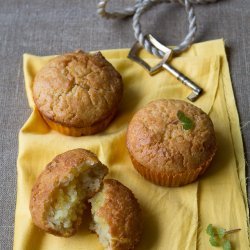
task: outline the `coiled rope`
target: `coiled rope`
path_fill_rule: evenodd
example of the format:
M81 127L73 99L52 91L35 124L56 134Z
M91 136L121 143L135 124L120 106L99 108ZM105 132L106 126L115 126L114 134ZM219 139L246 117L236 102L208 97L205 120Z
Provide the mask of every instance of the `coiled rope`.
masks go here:
M164 53L153 45L142 32L140 21L140 17L145 11L151 7L156 4L165 2L166 3L179 3L185 6L186 11L188 19L188 33L180 44L173 49L173 53L176 54L180 53L188 48L194 42L196 31L197 31L196 18L192 4L204 4L216 2L218 0L136 0L135 6L125 8L124 10L111 12L106 12L106 7L109 0L102 0L98 3L97 10L98 14L105 18L110 18L114 19L119 18L119 19L124 18L129 16L133 16L133 25L134 33L135 37L144 48L149 52L159 57L163 57Z

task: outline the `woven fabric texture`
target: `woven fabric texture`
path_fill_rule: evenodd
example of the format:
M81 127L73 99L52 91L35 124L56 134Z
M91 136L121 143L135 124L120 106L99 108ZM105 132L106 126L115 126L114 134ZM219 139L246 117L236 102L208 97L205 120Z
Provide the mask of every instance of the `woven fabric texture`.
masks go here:
M98 1L80 0L31 0L0 0L0 59L1 63L0 72L0 125L1 129L0 136L0 172L0 249L6 250L12 249L15 205L16 199L16 161L18 149L18 131L27 119L31 111L28 105L24 87L24 83L22 67L22 54L26 52L31 54L42 55L58 54L80 48L86 50L94 50L130 47L134 41L134 37L130 19L120 20L106 20L99 17L96 13L96 6ZM227 46L227 51L234 90L241 122L246 159L250 160L250 117L249 113L250 105L250 86L249 82L250 76L250 0L222 0L217 3L195 6L198 29L196 42L219 38L224 38ZM167 4L163 3L148 11L142 18L144 33L151 33L163 43L173 45L178 44L186 34L187 28L185 10L178 4ZM132 0L121 0L112 2L110 8L116 8L128 5Z

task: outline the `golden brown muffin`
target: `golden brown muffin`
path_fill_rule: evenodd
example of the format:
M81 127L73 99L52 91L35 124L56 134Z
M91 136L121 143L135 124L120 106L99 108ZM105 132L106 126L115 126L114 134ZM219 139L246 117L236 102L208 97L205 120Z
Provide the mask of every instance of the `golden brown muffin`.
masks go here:
M33 221L35 225L44 230L55 235L60 236L68 237L74 234L83 220L83 211L85 207L85 202L97 192L102 186L102 180L108 171L107 167L100 162L94 154L89 151L82 149L75 149L66 152L55 157L46 167L37 179L32 189L30 203L30 210Z
M105 129L111 121L116 113L122 97L123 88L122 79L120 75L108 61L104 58L100 52L93 54L86 53L81 51L70 53L55 57L44 67L38 72L35 78L33 88L33 93L34 101L38 109L51 128L67 135L77 136L95 134Z
M167 100L163 99L154 101L150 103L136 113L129 124L127 132L127 146L133 165L142 176L156 184L173 187L180 186L193 182L207 169L216 151L216 141L214 129L212 122L206 113L193 105L180 100ZM189 124L189 128L184 126L188 126L185 122ZM180 114L185 117L180 118Z
M140 208L138 203L132 192L126 187L119 182L115 180L111 179L105 179L103 187L101 191L96 194L93 198L89 200L91 202L92 208L91 210L93 218L93 222L90 228L97 233L100 241L106 250L133 250L140 240L142 231L141 220Z

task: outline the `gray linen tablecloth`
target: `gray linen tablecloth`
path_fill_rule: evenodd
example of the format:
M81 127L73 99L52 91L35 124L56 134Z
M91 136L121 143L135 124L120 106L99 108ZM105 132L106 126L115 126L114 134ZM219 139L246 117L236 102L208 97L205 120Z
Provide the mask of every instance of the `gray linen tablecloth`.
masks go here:
M18 131L29 116L30 112L25 93L22 66L22 54L26 52L39 55L59 54L79 48L86 50L94 50L130 47L135 40L131 26L131 18L122 21L114 20L103 20L96 13L96 7L97 1L87 0L0 0L0 100L1 106L0 119L0 144L1 150L0 159L1 163L0 184L0 250L12 249L15 204L16 198L16 160L18 152ZM198 32L196 41L202 41L220 38L225 38L231 74L241 122L245 148L246 158L250 159L250 119L249 114L250 90L250 0L221 0L214 4L195 6L198 22ZM161 4L148 11L142 18L143 28L145 33L151 32L165 44L177 44L185 36L187 28L185 11L179 4ZM113 8L135 2L131 0L122 1L113 1L109 8Z

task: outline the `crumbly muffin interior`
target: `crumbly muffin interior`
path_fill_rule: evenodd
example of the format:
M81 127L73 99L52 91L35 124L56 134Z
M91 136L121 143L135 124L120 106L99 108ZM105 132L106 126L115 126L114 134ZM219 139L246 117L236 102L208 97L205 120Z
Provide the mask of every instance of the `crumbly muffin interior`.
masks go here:
M89 203L90 201L92 207L91 210L93 220L90 226L90 228L91 230L96 232L98 236L100 242L106 250L110 250L112 249L111 244L112 236L111 238L110 229L108 223L106 222L104 218L101 217L98 213L98 212L105 202L105 197L103 189L102 191L97 193L94 197L89 200Z
M100 189L102 184L102 180L106 174L106 170L102 164L97 164L93 166L86 166L86 162L85 164L73 169L70 174L65 180L53 193L51 199L54 201L50 203L48 207L46 216L48 224L51 228L57 231L70 234L75 227L79 225L82 219L82 215L85 207L85 201L92 196Z

